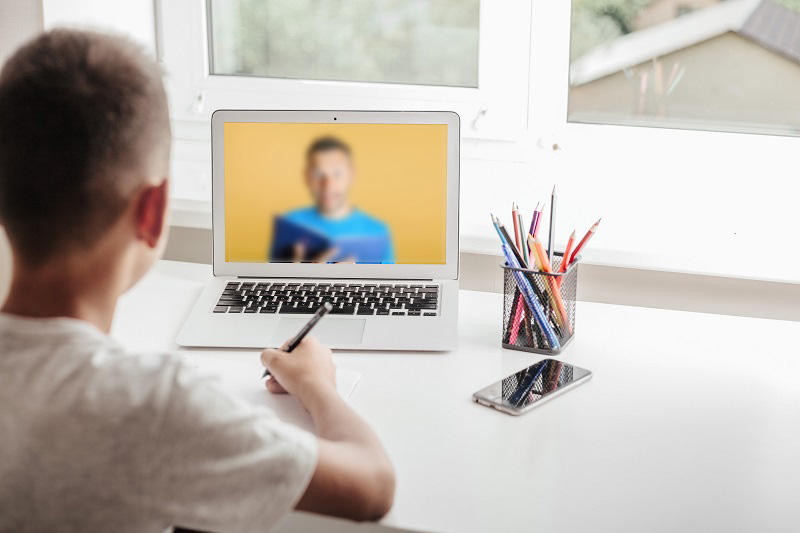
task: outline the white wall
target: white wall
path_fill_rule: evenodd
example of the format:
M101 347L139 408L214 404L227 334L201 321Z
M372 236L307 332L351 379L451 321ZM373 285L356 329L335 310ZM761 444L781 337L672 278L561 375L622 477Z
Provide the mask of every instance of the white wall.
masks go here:
M30 38L42 28L42 5L40 0L0 0L0 65L4 63L7 58L21 43Z
M98 29L123 33L140 42L150 50L155 50L155 33L154 4L153 0L126 0L122 1L102 0L42 0L44 11L44 25L47 30L57 26L65 26Z
M41 30L42 26L42 6L40 0L0 0L0 66L16 50L18 46ZM12 264L11 251L2 227L0 227L0 304L4 301L6 297L11 276Z

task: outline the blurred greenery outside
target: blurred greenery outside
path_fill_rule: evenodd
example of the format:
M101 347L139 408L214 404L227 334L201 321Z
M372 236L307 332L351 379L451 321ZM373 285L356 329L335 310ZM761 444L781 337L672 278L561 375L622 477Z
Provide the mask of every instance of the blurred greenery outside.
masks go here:
M211 35L212 71L217 74L307 79L376 82L476 87L478 82L479 0L283 0L208 0L211 19Z
M636 26L636 18L647 8L661 0L572 0L572 17L570 61L576 60L597 46L621 36L641 29ZM800 12L800 0L772 0L788 8Z

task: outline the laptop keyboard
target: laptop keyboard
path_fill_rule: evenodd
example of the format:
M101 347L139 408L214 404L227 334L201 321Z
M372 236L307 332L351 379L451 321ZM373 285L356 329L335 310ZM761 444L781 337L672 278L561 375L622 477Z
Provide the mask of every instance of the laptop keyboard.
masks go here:
M324 301L331 302L334 307L330 314L347 315L422 316L437 316L439 308L439 285L404 284L312 283L264 282L228 282L215 308L213 313L260 313L293 315L314 314Z

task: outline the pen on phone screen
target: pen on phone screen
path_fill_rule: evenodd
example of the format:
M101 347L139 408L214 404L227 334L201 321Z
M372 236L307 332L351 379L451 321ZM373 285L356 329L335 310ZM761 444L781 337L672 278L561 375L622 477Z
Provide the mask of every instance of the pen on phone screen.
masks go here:
M302 341L304 338L325 315L333 309L331 302L324 302L314 315L288 344L286 351L288 353L292 352ZM269 369L266 369L262 377L262 379L270 375Z

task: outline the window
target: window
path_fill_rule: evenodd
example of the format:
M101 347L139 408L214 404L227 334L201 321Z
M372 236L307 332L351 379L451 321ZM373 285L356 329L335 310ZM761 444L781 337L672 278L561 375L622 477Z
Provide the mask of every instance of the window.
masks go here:
M572 9L569 120L575 122L655 126L722 131L800 135L800 28L800 0L573 0Z
M517 200L528 213L556 184L561 197L557 248L572 228L580 232L602 215L602 229L587 254L588 261L634 268L650 268L779 280L798 279L800 252L790 246L792 221L787 220L800 194L800 180L795 179L799 138L785 135L732 135L730 131L789 133L800 121L792 117L800 105L771 102L797 92L800 85L788 74L796 65L788 56L744 44L720 60L727 65L751 57L741 49L771 60L759 64L759 93L745 97L729 86L736 105L704 101L705 86L682 92L712 65L704 55L681 56L669 104L663 108L646 98L642 115L637 112L639 85L606 86L613 73L579 84L580 61L645 32L700 19L699 31L716 31L725 19L720 12L762 6L760 0L661 0L483 1L459 0L457 5L476 6L456 15L445 9L450 2L434 0L356 0L338 3L339 11L330 10L326 0L226 0L157 0L160 56L165 64L174 135L172 195L183 203L180 219L187 225L210 225L210 169L209 118L214 109L363 109L456 110L462 118L460 213L461 244L463 250L497 254L496 236L486 219L486 212L504 213L510 200ZM474 27L477 8L477 61L467 53L450 64L465 73L466 55L477 70L477 84L427 70L409 60L406 68L366 71L360 63L338 71L327 70L307 52L292 61L289 49L276 58L263 51L272 41L258 29L272 24L278 33L300 27L307 36L317 22L311 6L323 6L325 16L351 24L355 46L367 26L348 10L379 10L407 23L404 33L393 34L391 45L358 45L363 53L413 55L413 51L457 28ZM620 68L621 76L647 73L650 88L660 65L663 88L670 79L674 63L670 52L650 51L643 59ZM269 22L259 21L249 38L237 21L257 18L241 9L304 8ZM742 250L755 250L782 260L742 261ZM800 0L766 0L771 8L784 7ZM590 8L603 5L620 6L605 15ZM281 38L302 44L303 32ZM755 115L780 108L780 116ZM425 60L441 61L431 48ZM417 6L413 17L407 15L405 5ZM389 34L383 28L375 37L385 41ZM588 87L604 88L596 93L578 92ZM321 46L315 36L307 46Z
M410 2L383 0L344 2L337 0L208 0L211 74L318 80L374 82L478 88L479 30L479 0L421 0Z
M214 109L304 109L451 110L461 115L463 136L495 140L518 140L527 130L531 5L528 1L496 2L473 0L361 0L344 2L333 0L158 0L159 54L169 74L167 81L172 114L179 129L187 123L208 121Z

